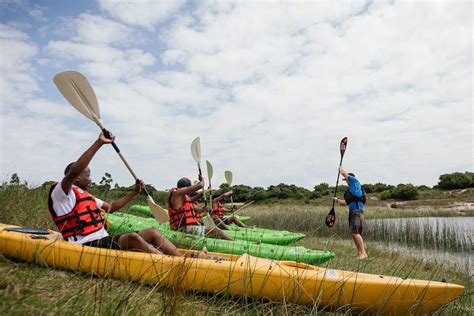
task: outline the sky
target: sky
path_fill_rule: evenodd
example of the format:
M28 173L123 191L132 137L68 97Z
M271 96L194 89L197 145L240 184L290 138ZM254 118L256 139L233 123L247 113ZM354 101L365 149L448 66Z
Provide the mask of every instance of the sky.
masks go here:
M406 183L434 185L443 173L473 171L473 134L472 83L473 65L472 3L468 1L337 1L120 1L0 0L0 180L7 181L14 172L31 184L61 179L65 165L77 159L100 135L97 126L74 109L60 94L52 80L55 74L66 69L78 70L88 78L98 98L102 121L116 136L116 142L138 176L159 189L172 188L180 177L196 178L197 168L190 152L190 143L200 135L203 161L209 160L214 166L213 185L224 183L224 170L232 170L235 184L267 187L281 182L310 188L321 182L334 183L340 158L339 143L343 136L349 137L343 165L364 183ZM134 181L110 146L104 146L90 164L93 180L98 182L106 171L121 185L131 185Z

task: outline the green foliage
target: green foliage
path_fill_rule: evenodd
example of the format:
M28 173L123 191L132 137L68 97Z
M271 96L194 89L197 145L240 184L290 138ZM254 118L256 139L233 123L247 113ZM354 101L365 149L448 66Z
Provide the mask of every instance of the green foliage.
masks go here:
M416 188L416 187L411 184L399 184L398 186L393 189L389 191L385 191L379 196L383 200L389 199L408 200L415 200L419 198L419 194Z
M312 193L312 197L315 198L319 198L330 194L330 189L329 184L325 183L322 183L315 186L314 185L314 189Z
M445 190L460 189L474 187L474 173L470 172L461 173L459 172L448 174L444 174L439 177L438 188Z
M363 184L364 189L366 193L380 193L388 190L392 190L394 187L395 186L381 183L377 183L375 184Z
M17 173L13 173L10 180L9 185L16 186L20 185L20 181L19 177Z

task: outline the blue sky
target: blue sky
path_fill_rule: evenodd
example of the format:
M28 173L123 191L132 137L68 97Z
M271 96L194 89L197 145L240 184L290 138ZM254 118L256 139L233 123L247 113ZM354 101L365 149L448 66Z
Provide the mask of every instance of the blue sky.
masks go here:
M282 182L309 187L321 182L333 183L339 159L338 144L343 135L350 137L344 165L364 182L436 184L439 174L473 170L472 59L472 4L468 2L439 2L368 1L339 3L319 1L293 2L135 1L1 1L0 6L0 101L1 109L0 176L6 181L15 172L33 184L60 179L64 166L78 157L97 137L98 131L94 124L83 117L64 100L52 82L54 74L65 69L78 69L89 79L98 97L104 124L117 135L117 142L139 176L161 189L172 187L181 176L195 177L196 172L189 148L192 139L201 136L203 156L214 164L214 184L224 181L223 170L233 170L235 182L264 187ZM96 181L107 171L123 186L133 182L111 148L103 148L90 165Z

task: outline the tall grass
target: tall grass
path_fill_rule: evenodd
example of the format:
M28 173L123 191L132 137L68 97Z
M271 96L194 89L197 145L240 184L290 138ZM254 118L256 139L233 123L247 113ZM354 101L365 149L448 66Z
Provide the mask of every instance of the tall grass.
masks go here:
M312 307L291 304L283 302L277 303L254 299L229 297L222 295L204 295L193 292L187 293L176 292L157 286L144 286L137 282L109 280L88 275L52 270L0 257L0 310L2 315L35 314L176 314L226 314L230 313L243 314L327 314ZM439 280L443 278L449 282L463 284L466 288L463 296L436 314L451 315L468 314L472 309L472 282L470 276L430 262L404 257L396 252L389 251L369 245L370 260L360 262L353 259L353 245L347 238L347 212L342 207L338 208L338 218L336 228L331 230L324 227L323 221L328 211L328 207L273 205L271 206L256 206L241 212L252 217L252 224L269 228L280 228L307 233L310 237L299 243L307 247L317 249L327 249L337 253L337 257L327 264L331 268L422 279ZM0 222L25 226L37 226L55 228L47 213L46 200L48 188L29 189L19 186L17 187L1 187L0 192ZM392 215L392 210L376 210L369 209L366 213L367 218L375 218L379 216ZM396 209L397 215L409 211Z

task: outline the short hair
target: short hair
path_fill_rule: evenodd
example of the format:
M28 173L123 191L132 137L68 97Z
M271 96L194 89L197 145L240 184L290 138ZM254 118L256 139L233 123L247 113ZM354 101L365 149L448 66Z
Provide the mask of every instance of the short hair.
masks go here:
M355 177L355 174L353 173L348 173L349 176Z
M177 187L180 188L187 187L191 186L191 180L189 178L183 177L185 178L181 178L177 183Z
M75 162L72 162L68 164L64 171L64 175L67 175L72 168L72 166L73 166Z

